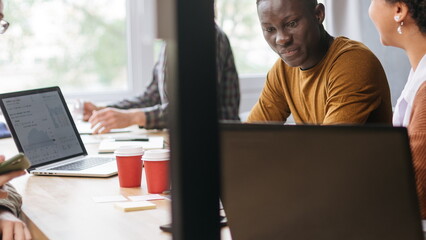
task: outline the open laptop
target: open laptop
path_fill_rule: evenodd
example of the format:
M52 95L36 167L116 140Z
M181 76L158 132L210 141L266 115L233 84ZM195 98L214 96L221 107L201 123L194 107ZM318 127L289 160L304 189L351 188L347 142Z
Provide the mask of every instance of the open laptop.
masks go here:
M221 135L222 200L233 240L267 239L316 240L375 240L379 239L394 240L423 240L423 235L406 128L354 126L294 126L255 124L221 124Z
M18 150L26 155L30 161L32 165L28 172L38 175L84 176L91 177L108 177L117 174L117 166L114 158L110 156L91 156L89 157L81 139L59 87L46 88L24 91L0 94L0 105Z

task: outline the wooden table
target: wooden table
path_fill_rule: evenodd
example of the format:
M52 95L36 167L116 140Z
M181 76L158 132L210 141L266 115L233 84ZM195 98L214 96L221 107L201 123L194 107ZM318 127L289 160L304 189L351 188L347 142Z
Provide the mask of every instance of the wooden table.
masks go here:
M141 188L119 188L118 176L107 178L54 177L27 175L11 181L23 198L23 218L32 233L34 239L49 239L72 240L97 239L110 240L124 239L129 240L136 239L140 240L173 239L171 234L163 232L159 229L159 225L170 223L171 219L171 200L164 200L152 201L157 205L157 209L131 212L124 212L114 207L114 203L97 203L91 198L97 196L103 196L120 195L127 196L147 194L144 174ZM2 153L9 157L18 152L11 138L0 140L0 148ZM87 142L86 147L89 153L96 153L98 144L95 140L104 136L93 136L92 142L86 137L82 138ZM230 239L229 228L222 228L222 239ZM165 134L160 132L151 134Z
M24 217L33 234L35 239L59 239L63 240L72 239L164 239L171 239L171 235L160 230L159 226L170 222L170 200L152 201L157 205L157 209L132 212L124 212L114 207L114 203L96 203L91 197L118 195L129 196L146 194L146 186L144 182L141 188L120 188L117 177L104 179L94 178L56 177L36 176L29 175L13 180L13 184L23 196L23 209Z

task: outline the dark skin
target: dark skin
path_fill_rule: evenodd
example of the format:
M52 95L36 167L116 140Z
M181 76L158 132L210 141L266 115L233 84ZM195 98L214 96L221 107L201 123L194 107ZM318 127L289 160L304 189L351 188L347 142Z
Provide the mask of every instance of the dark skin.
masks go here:
M269 45L280 57L286 64L292 67L299 67L302 69L308 69L313 67L322 60L334 39L324 29L322 25L325 18L325 9L323 4L319 4L313 7L303 0L263 0L258 3L257 10L263 33L265 39Z

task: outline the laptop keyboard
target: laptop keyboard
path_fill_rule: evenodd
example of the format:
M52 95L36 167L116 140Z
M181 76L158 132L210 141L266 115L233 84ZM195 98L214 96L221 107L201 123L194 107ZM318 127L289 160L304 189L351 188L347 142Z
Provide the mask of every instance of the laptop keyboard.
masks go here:
M87 169L93 167L110 162L116 159L112 158L101 158L91 157L93 158L89 158L75 162L53 168L48 169L51 170L64 170L75 171Z

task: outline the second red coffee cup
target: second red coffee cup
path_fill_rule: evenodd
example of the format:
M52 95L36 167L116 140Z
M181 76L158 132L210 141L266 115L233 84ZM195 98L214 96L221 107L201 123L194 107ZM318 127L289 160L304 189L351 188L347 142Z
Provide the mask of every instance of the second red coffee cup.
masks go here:
M142 159L144 164L145 171L148 190L149 193L162 193L165 191L170 189L169 176L169 149L160 149L158 150L150 150L146 151Z
M116 160L117 164L120 187L126 188L139 187L141 186L142 168L142 158L144 151L141 146L133 145L127 146L120 146L115 152Z

